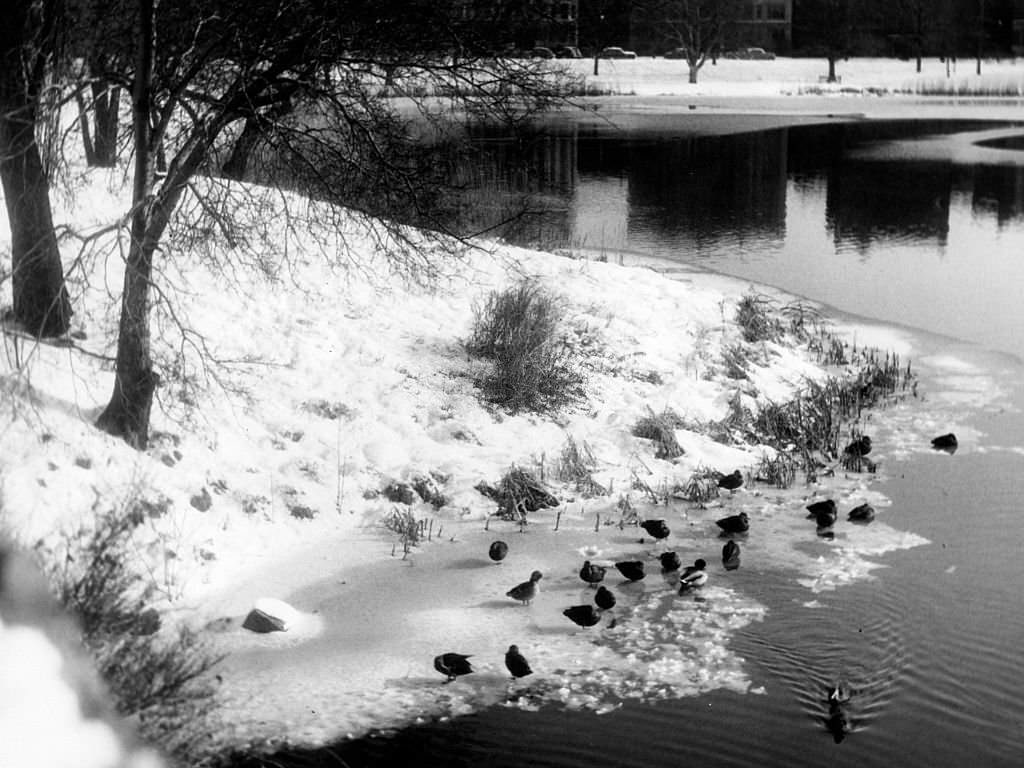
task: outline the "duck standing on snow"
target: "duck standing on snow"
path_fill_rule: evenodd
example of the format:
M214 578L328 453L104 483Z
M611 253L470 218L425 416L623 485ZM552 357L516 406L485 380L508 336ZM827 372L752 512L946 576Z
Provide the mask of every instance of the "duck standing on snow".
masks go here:
M507 555L508 551L508 545L504 541L496 540L490 545L488 553L490 559L496 563L500 563Z
M808 517L814 517L817 523L818 528L826 528L830 527L836 522L838 515L835 501L831 499L819 501L806 506L809 513Z
M516 644L509 646L505 656L505 665L512 676L513 680L530 675L534 672L525 658L520 652Z
M869 503L864 503L850 510L848 514L848 519L853 522L858 523L869 523L875 518L875 510Z
M440 673L446 676L446 683L454 681L458 676L473 673L474 671L468 659L472 656L449 652L435 657L434 660L434 668Z
M739 568L740 562L740 547L735 541L730 540L723 546L722 555L723 567L727 570L734 570Z
M594 601L598 608L602 610L610 610L616 605L616 598L613 592L602 585L597 590L594 597Z
M584 627L591 627L597 624L600 620L601 614L599 610L590 604L572 606L564 610L563 614L579 626Z
M685 594L695 588L702 587L708 581L708 576L705 570L707 565L705 560L698 558L693 565L685 568L681 573L679 579L680 584L679 595Z
M581 579L590 585L595 586L604 579L606 571L606 567L591 564L589 560L584 562L579 573Z
M663 572L670 572L678 570L681 566L681 561L679 556L675 551L671 551L660 554L659 558Z
M723 489L728 490L732 493L743 485L744 479L741 471L738 469L733 472L718 479L717 483L718 487Z
M746 512L741 512L736 515L729 516L716 520L716 523L725 534L744 533L749 530L749 517Z
M615 566L623 576L630 581L638 581L644 579L645 575L644 563L641 561L622 561L615 563Z
M529 604L535 597L539 590L538 583L542 576L540 571L535 570L528 581L520 583L508 591L506 595L525 604Z

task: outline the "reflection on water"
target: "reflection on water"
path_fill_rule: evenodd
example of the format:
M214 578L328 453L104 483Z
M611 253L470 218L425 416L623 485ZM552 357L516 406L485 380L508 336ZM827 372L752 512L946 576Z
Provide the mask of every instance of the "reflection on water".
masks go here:
M726 136L626 135L606 128L575 125L552 129L532 142L515 148L500 141L488 141L492 175L506 189L530 189L545 194L545 212L508 225L503 235L520 244L588 250L614 258L618 252L636 252L691 263L776 286L858 314L919 327L1024 356L1024 338L1009 321L1021 319L1018 288L1024 281L1024 167L1013 148L997 153L1007 164L973 158L968 148L994 131L981 131L978 124L903 122L807 126Z

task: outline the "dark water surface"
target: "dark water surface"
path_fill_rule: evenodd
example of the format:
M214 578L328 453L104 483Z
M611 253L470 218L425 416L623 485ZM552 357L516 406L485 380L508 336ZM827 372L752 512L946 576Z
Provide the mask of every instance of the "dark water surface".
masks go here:
M1024 401L1018 357L1024 357L1024 164L971 160L963 132L990 134L991 125L855 123L700 138L667 134L628 136L607 129L575 127L532 148L530 183L560 204L510 235L614 253L619 249L692 263L801 294L857 316L914 327L915 355L923 360L955 357L988 374L966 386L1004 394L946 401L949 370L923 364L921 390L930 401L875 415L869 427L888 479L877 486L892 501L885 522L928 539L928 544L883 555L875 577L814 595L791 575L743 563L736 586L769 608L767 616L736 633L731 648L746 659L755 694L715 692L681 700L626 705L606 716L548 708L534 714L504 707L294 758L293 764L368 766L859 766L1024 766L1024 449ZM838 743L826 728L825 690L840 673L855 692L848 709L851 732ZM895 450L898 444L945 432L949 423L965 436L957 454ZM1012 154L1020 141L998 139Z

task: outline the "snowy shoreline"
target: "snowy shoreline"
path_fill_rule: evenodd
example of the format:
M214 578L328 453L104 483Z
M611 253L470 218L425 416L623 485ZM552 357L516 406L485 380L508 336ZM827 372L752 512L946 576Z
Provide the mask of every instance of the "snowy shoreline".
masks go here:
M618 520L617 499L628 494L642 517L665 517L674 532L668 543L687 561L718 558L716 518L743 508L762 532L744 556L801 574L810 601L816 592L869 576L879 554L926 542L888 527L876 476L856 475L782 493L753 486L701 508L646 505L632 478L639 474L652 489L683 480L700 467L753 470L764 449L721 445L694 430L677 430L685 454L672 462L655 458L650 443L629 433L637 418L670 407L696 422L720 420L738 389L747 401L781 400L824 370L796 346L764 342L746 380L737 383L722 372L722 352L740 341L734 312L749 283L695 270L667 276L641 266L622 266L487 244L430 287L398 284L379 263L357 276L323 258L339 245L330 232L311 236L282 275L241 274L228 302L217 274L198 258L172 265L184 316L228 358L258 357L264 362L230 372L238 393L200 387L195 410L154 411L155 444L142 455L90 426L110 390L110 371L69 349L37 346L19 370L4 362L5 424L0 444L0 490L6 529L45 558L59 555L62 539L92 515L97 498L111 505L139 495L162 508L139 528L136 567L151 578L167 617L205 628L216 649L227 650L215 730L226 747L316 744L431 718L454 716L509 700L503 650L517 642L537 672L513 705L529 708L550 704L605 712L626 700L690 695L717 687L753 692L742 663L728 652L728 633L764 617L765 608L733 588L717 563L699 613L656 574L623 590L616 626L579 630L560 611L589 597L575 573L585 557L608 564L652 549L636 530L594 523ZM573 333L587 342L590 379L586 404L556 418L503 414L483 404L473 381L482 366L463 351L476 301L526 273L564 296ZM494 505L474 488L482 480L494 483L513 464L536 469L558 456L569 437L590 447L599 464L595 477L613 493L592 499L553 484L566 500L561 509L532 513L526 534L488 517ZM432 472L444 477L449 504L438 510L419 502L409 509L444 532L402 558L381 520L396 505L377 494L385 483ZM816 556L803 551L793 516L814 493L834 495L843 510L867 500L880 510L870 527L841 525ZM105 288L121 284L117 264L96 265L95 284L82 290L75 320L89 350L103 354L112 342L116 303ZM58 218L79 228L101 226L127 207L118 174L91 173ZM240 619L260 596L287 599L304 617L291 632L256 636L239 629ZM445 687L430 662L446 650L475 654L478 672ZM539 599L525 607L504 596L535 568L545 572ZM881 329L871 344L912 353L906 334ZM513 553L498 567L487 560L486 547L495 537L509 541Z

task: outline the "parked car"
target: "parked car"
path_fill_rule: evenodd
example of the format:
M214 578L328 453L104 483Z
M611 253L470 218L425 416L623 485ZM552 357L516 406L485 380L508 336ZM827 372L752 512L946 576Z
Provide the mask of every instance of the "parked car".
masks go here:
M557 58L565 58L576 59L583 58L579 48L575 46L561 45L554 48L554 53Z
M610 46L602 49L602 50L599 54L599 58L612 59L636 59L637 55L635 52L626 50L617 46Z
M543 46L537 46L532 49L530 56L532 58L547 59L551 59L555 58L555 53L550 48Z
M760 47L747 47L725 52L721 57L729 59L766 60L771 60L775 59L775 54Z
M688 55L688 49L685 47L677 47L668 51L664 54L664 58L669 59L686 59Z

